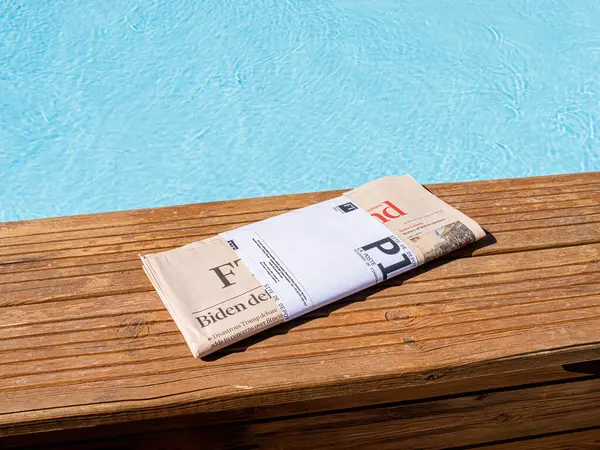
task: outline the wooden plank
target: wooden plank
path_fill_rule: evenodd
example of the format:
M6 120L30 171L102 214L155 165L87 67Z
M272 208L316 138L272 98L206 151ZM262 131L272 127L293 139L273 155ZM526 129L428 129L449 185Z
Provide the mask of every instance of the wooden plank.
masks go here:
M47 231L43 233L18 236L12 236L7 228L0 232L0 247L21 244L35 244L51 242L61 242L79 239L86 239L91 237L114 236L130 233L138 234L142 233L180 229L187 229L226 223L232 224L236 222L245 223L249 221L262 219L279 212L279 210L259 211L238 214L243 220L236 216L226 215L211 216L207 214L197 214L194 204L189 206L177 207L183 211L174 219L164 220L159 222L137 223L107 227L100 227L95 222L93 227L71 231ZM435 186L431 186L432 190L447 202L458 208L469 208L474 209L476 205L480 205L484 208L495 206L509 206L528 203L554 204L571 200L579 200L593 198L593 194L600 189L600 183L587 186L546 188L525 193L517 192L494 193L490 194L481 193L453 196L447 196ZM298 207L306 203L317 200L314 195L303 194L291 196L299 201L292 206ZM332 193L319 193L325 199L342 191L336 191ZM187 214L182 214L190 210Z
M47 279L65 276L73 276L87 274L102 273L139 268L139 258L136 252L124 252L69 258L36 260L32 258L19 258L23 261L0 265L0 284L41 279ZM517 217L516 221L506 223L502 222L494 224L493 231L514 231L525 228L543 228L547 226L562 225L575 225L579 223L590 223L597 222L598 215L593 213L589 214L589 210L553 210L551 218L539 218L532 212L528 213L529 219ZM158 245L154 251L163 249ZM600 213L600 206L596 211ZM565 211L573 215L568 216Z
M107 213L102 214L102 223L98 224L98 215L92 214L59 218L40 219L32 221L11 222L0 224L0 236L5 238L29 235L43 234L86 229L95 229L140 223L154 223L203 216L224 216L250 212L261 212L278 211L296 208L328 199L340 194L345 190L326 192L240 200L235 201L206 203L191 205L138 210ZM479 181L467 183L451 183L426 186L437 196L479 195L489 193L517 191L538 190L577 187L577 189L595 184L600 184L600 172L574 174L488 181Z
M265 418L329 408L338 401L357 407L384 400L384 394L401 401L415 395L450 395L472 387L474 382L494 387L503 379L513 384L563 378L562 364L600 358L600 221L600 175L591 174L431 186L432 190L479 220L494 236L498 242L463 252L280 327L239 344L212 359L198 361L191 358L181 336L140 268L137 252L171 248L241 224L331 197L335 192L55 219L0 225L0 392L0 433L15 434L192 414L220 414L218 421L257 415L257 406Z
M369 408L350 412L268 422L243 424L237 429L230 426L209 433L207 428L188 430L187 437L192 437L192 441L201 442L203 436L209 435L215 439L215 445L222 448L249 445L255 448L281 448L312 449L318 446L328 445L332 448L363 448L367 444L382 449L396 449L400 444L407 449L437 449L449 446L463 446L489 441L526 436L540 431L549 432L568 430L574 427L600 426L600 380L594 379L572 383L491 393L381 408Z
M130 447L154 449L231 448L270 448L303 449L326 448L360 449L372 446L383 449L437 449L468 446L487 442L528 437L535 434L563 432L578 427L600 427L600 378L498 391L483 391L465 395L329 412L325 414L315 413L270 420L239 422L218 426L192 426L181 429L156 430L112 438L96 439L81 443L92 448ZM573 441L563 437L557 441L569 445L561 448L574 448ZM542 447L529 447L536 441L527 440L522 448L546 448ZM593 443L598 434L585 436Z
M126 233L137 233L151 231L162 231L180 228L193 228L220 224L240 224L262 219L281 212L331 198L344 191L328 192L249 200L201 204L104 214L100 224L95 215L91 215L0 224L0 246L28 243L61 242L78 239L102 236L116 236ZM481 209L489 213L490 207L499 208L520 205L544 205L553 209L570 205L574 207L579 204L597 205L597 194L600 183L598 175L593 173L596 185L579 186L575 191L567 185L555 187L556 195L547 195L547 189L534 190L530 196L522 193L505 198L497 198L493 201L480 197L484 194L474 190L472 194L457 196L447 195L444 190L448 185L429 186L434 193L465 212L474 215ZM16 230L31 230L31 233L15 233Z
M116 227L98 228L103 234L96 236L98 221L95 222L96 228L79 232L77 239L68 239L60 233L58 238L53 232L49 241L39 242L33 238L45 238L46 235L25 236L33 241L28 245L23 242L14 242L15 238L9 236L5 241L11 244L0 247L5 256L0 256L0 274L22 274L27 270L42 270L52 268L89 266L112 262L136 260L139 252L166 250L248 222L244 221L227 224L231 217L220 217L217 224L214 218L195 218L193 225L186 220L182 225L178 222L167 221L151 224L152 228L160 225L163 229L138 229L146 225L136 225L120 227L119 231L113 231ZM592 241L597 237L594 228L597 223L597 214L600 210L600 199L597 194L592 198L569 202L570 208L557 208L555 204L542 205L542 209L533 210L533 205L517 205L523 212L512 211L506 214L501 207L496 214L477 216L478 211L465 211L472 215L500 239L499 244L475 251L475 256L482 252L507 251L507 244L503 244L504 237L514 240L514 234L498 235L497 233L527 229L534 235L540 234L542 228L555 228L555 233L560 233L560 226L588 223L591 227L586 238ZM565 240L552 241L549 237L541 242L542 247L566 245ZM249 216L250 221L270 216L276 212L253 214ZM582 202L594 203L598 206L576 206ZM186 211L193 206L181 207L182 211ZM489 209L481 214L489 214ZM513 247L519 243L512 242ZM531 227L538 230L532 232Z
M95 265L92 272L88 274L85 270L68 272L63 269L55 271L55 276L40 280L30 280L0 284L0 294L4 294L4 306L62 300L74 297L85 297L124 293L135 291L152 291L151 285L137 262L137 267L126 268L122 266L97 273ZM487 267L496 272L495 266L501 266L503 272L512 272L515 265L517 270L528 271L559 266L567 266L571 260L575 264L595 264L600 254L600 244L591 244L580 249L558 249L499 256L497 259L487 257L481 260L461 259L453 261L447 266L437 264L444 269L435 271L435 279L439 280L440 276L445 277L440 272L448 273L450 278L459 276L461 284L465 276L480 267ZM427 273L435 266L427 266L416 272L412 272L388 285L394 285L401 280L406 284L425 280L423 273ZM533 258L538 265L528 265ZM470 283L478 284L480 280L471 280ZM547 257L556 259L546 261Z
M600 284L595 276L599 263L600 245L595 245L546 250L521 254L458 260L438 267L434 271L425 269L388 283L386 289L373 290L365 301L357 301L358 296L340 302L328 309L316 311L306 317L312 319L327 317L326 321L314 320L290 330L289 335L314 329L317 336L337 326L345 330L349 326L370 324L370 333L380 327L407 323L412 328L426 316L430 320L457 320L448 313L471 315L483 319L485 315L499 317L502 310L514 315L518 308L546 311L551 304L556 312L572 306L575 299L581 299L577 305L583 309L587 298L599 292ZM93 277L78 290L78 299L70 300L55 296L41 312L35 314L39 308L34 304L24 307L5 308L4 325L0 330L0 339L5 340L5 352L0 358L4 359L10 356L9 348L21 350L16 339L38 336L45 341L44 352L55 339L59 339L57 345L63 346L66 338L81 343L72 333L80 330L90 331L86 323L94 324L97 330L135 314L146 313L146 319L152 323L169 322L169 316L145 279L149 292L137 294L122 294L116 303L113 296L105 295L106 284L89 286L94 281ZM42 288L36 282L30 290L19 290L15 294L31 294L32 298ZM131 286L131 277L118 280L111 289L124 289L122 285ZM456 295L457 288L469 288L468 295ZM540 280L546 280L544 293L537 290ZM74 285L69 284L62 295L70 295ZM50 289L60 291L64 287L48 285ZM326 328L321 329L321 322L326 323ZM89 314L94 308L97 314Z
M137 223L103 227L97 222L91 223L89 228L80 229L73 231L47 231L43 233L19 236L12 236L6 228L0 234L0 247L21 244L37 244L47 242L62 242L92 237L115 236L130 233L140 233L204 227L225 224L246 223L251 221L260 220L283 211L287 209L304 206L318 200L326 199L340 192L336 191L329 193L320 193L316 199L314 195L305 194L290 196L295 202L288 201L286 207L254 208L248 207L240 210L237 214L212 216L208 214L197 214L197 205L187 205L179 208L182 212L174 219L164 220L159 222ZM553 195L542 194L535 196L514 196L493 200L481 199L478 194L468 198L464 196L445 198L444 194L439 196L451 204L470 213L476 213L479 209L488 210L492 207L508 207L529 204L555 206L563 206L571 204L575 205L583 200L593 200L600 187L600 184L586 187L585 191L570 192Z
M538 176L518 178L493 180L475 181L464 183L455 183L439 184L435 186L444 191L446 195L464 195L476 193L494 193L512 191L518 191L523 192L534 189L541 189L571 186L586 186L599 183L600 177L600 172L591 172L587 173L568 174L562 175Z
M185 219L110 227L98 227L82 230L56 233L56 232L19 237L5 236L0 230L0 256L27 255L34 253L28 247L35 247L35 252L50 252L55 250L120 244L151 240L173 238L190 235L201 236L223 231L272 216L288 209L283 208L278 210L270 210L262 212L254 212L240 213L233 216L219 216L215 217L202 215ZM456 202L450 203L469 215L479 219L485 225L491 216L496 219L512 214L537 211L559 211L565 209L589 207L596 208L600 207L599 189L581 193L553 195L538 198L521 197L493 202L485 201ZM296 195L295 207L306 206L313 197L305 195ZM182 211L195 210L195 205L181 207Z
M223 390L223 372L246 370L247 386L254 386L258 390L265 368L285 366L288 358L307 367L330 368L321 364L325 356L336 365L332 352L349 357L349 362L368 361L371 377L395 369L403 373L414 373L415 380L407 380L410 386L442 366L446 378L453 378L448 369L458 370L468 354L481 364L514 354L510 342L519 342L520 352L589 343L597 329L578 325L588 320L597 321L598 283L577 285L585 279L586 265L598 259L598 248L579 247L541 251L538 255L518 254L517 267L527 263L522 273L514 268L515 262L509 255L454 261L465 266L454 271L449 263L439 268L439 281L431 271L419 274L425 281L416 280L391 289L400 289L401 295L387 295L387 289L373 293L373 301L351 302L327 316L328 310L315 312L310 320L289 330L276 330L244 352L201 365L190 357L182 340L154 293L147 293L162 321L152 320L150 314L115 315L119 310L128 311L130 307L151 311L151 304L144 305L136 296L115 306L114 298L107 296L105 305L99 298L73 305L82 312L66 310L58 303L35 329L35 305L23 310L17 309L3 331L7 342L3 357L9 359L4 371L14 376L3 381L8 390L4 403L7 408L24 408L28 398L36 398L35 407L62 407L56 399L65 395L73 384L84 378L89 381L79 391L79 401L92 402L99 397L123 401L129 395L137 395L135 390L123 389L129 382L159 384L152 394L159 397L189 390L199 378L203 380L203 386ZM544 292L539 291L540 270L564 270L553 266L556 260L576 263L577 281L571 286L562 278L573 271L559 272L554 290L547 281ZM97 302L98 311L106 311L107 319L89 318L58 322L63 312L69 317L80 317L92 302ZM280 379L272 377L264 388L286 382L289 372L280 368ZM133 337L123 333L132 322L142 331ZM513 323L506 319L524 315L518 332L512 330ZM523 362L504 360L504 371L519 367ZM372 362L392 352L396 358L387 358L385 366ZM466 280L468 292L462 299L457 290ZM462 348L448 361L448 349ZM249 374L256 365L262 370L251 379ZM239 391L234 378L228 390ZM590 281L594 281L595 265L591 265ZM63 406L69 408L71 399L65 396ZM28 362L18 362L21 355L27 355ZM355 376L366 375L354 367ZM550 268L536 270L536 263ZM537 331L528 338L528 329ZM549 314L558 320L548 320ZM482 342L487 352L481 352ZM477 261L489 261L482 265Z
M91 239L87 245L82 241L74 247L67 246L50 251L23 253L22 255L12 254L0 257L0 274L21 273L30 270L42 270L103 264L107 263L138 260L138 253L160 251L210 236L215 232L224 231L227 227L222 228L211 228L212 232L197 235L193 233L186 234L176 237L160 239L144 237L128 238L121 236L125 241L114 242L111 238L101 239L95 247ZM497 241L494 244L492 238L486 241L487 245L475 247L467 252L473 256L566 246L575 244L600 242L600 222L595 221L597 216L588 217L576 209L570 218L562 218L554 223L550 220L533 223L528 227L523 227L522 222L503 223L484 225ZM108 239L109 244L102 245ZM16 246L14 252L20 246Z

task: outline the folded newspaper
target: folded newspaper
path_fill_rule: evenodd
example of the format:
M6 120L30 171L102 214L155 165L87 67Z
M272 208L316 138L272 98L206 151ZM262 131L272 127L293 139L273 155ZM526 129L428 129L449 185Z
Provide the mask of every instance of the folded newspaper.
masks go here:
M163 302L175 321L195 357L201 357L269 328L374 285L483 238L486 233L477 223L430 193L410 176L387 176L368 183L339 197L251 224L169 251L141 256L144 268Z

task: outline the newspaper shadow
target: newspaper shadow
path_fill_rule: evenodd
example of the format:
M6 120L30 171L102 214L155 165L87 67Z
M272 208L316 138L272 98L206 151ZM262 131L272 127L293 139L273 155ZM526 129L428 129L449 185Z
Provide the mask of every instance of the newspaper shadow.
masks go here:
M419 275L436 269L458 259L469 257L477 250L493 245L497 242L494 236L486 230L486 237L475 243L415 269L395 277L385 282L372 287L306 314L289 322L286 322L247 338L237 343L206 356L200 359L206 362L216 361L231 354L243 352L250 347L277 335L284 335L296 328L315 319L327 317L333 312L343 308L350 304L366 301L371 296L392 286L400 286L406 281Z

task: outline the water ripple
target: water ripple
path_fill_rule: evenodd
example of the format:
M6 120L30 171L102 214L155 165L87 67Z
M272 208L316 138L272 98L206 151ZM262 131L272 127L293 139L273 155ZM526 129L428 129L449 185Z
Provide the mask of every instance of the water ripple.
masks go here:
M358 0L317 0L197 1L121 0L108 4L97 2L0 2L0 219L6 220L349 187L389 173L409 172L423 182L509 177L599 169L600 65L600 3L595 0L508 0L503 2Z

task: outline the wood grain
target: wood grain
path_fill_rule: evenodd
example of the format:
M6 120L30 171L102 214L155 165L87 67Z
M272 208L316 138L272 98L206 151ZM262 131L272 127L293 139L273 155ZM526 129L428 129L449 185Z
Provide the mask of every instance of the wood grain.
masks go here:
M600 449L600 427L578 431L574 431L551 435L537 436L532 436L527 439L519 440L492 445L488 445L478 448L484 448L492 450L513 450L517 449L542 450L564 450L568 449L585 450L596 450Z
M301 449L328 448L363 449L365 442L379 449L436 449L452 446L465 446L479 443L571 429L575 426L600 426L600 379L579 382L508 391L481 393L475 395L373 408L365 408L334 414L323 414L279 420L247 423L220 427L209 431L206 427L188 428L183 441L179 432L163 433L153 436L136 437L136 444L167 446L167 442L181 442L181 448L191 448L191 443L209 443L212 448L237 448L248 446L255 448Z
M261 416L262 420L345 407L356 407L466 392L476 386L485 389L564 379L561 365L600 358L600 172L571 175L428 186L434 193L480 222L490 233L484 244L467 249L374 289L359 294L236 345L206 360L194 360L170 317L142 270L137 253L165 250L247 223L335 196L339 191L0 224L0 436L15 435L198 414L215 424Z
M540 446L535 446L535 435L568 432L575 426L598 429L600 412L600 378L590 378L575 382L571 381L537 386L526 386L520 389L484 391L464 395L429 399L417 402L390 403L374 407L370 406L324 413L313 413L269 420L254 420L210 427L197 424L180 428L147 430L142 433L128 434L107 438L106 433L83 440L74 440L72 448L128 448L151 449L238 449L242 448L265 449L362 449L367 445L382 449L418 449L425 450L447 448L480 447L482 443L493 448L548 448L543 446L553 442L555 448L580 448L573 445L579 441L566 437L539 440ZM591 445L599 437L589 432L579 440ZM502 440L517 440L509 446L492 444Z

